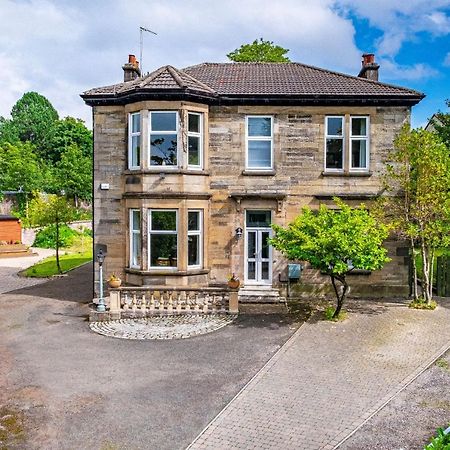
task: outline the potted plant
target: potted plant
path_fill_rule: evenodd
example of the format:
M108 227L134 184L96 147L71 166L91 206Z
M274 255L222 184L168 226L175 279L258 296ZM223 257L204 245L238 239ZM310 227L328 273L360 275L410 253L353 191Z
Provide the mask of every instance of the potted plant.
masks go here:
M233 273L232 275L228 277L228 285L231 289L235 289L239 288L240 284L240 281L238 277Z
M113 288L117 288L121 286L122 280L119 278L113 273L107 280L108 282L109 287Z

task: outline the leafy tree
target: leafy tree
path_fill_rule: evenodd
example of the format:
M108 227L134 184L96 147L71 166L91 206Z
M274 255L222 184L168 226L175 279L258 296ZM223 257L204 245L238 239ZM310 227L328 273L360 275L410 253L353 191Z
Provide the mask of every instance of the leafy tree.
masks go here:
M253 41L253 43L241 45L241 47L227 54L227 56L231 61L238 62L270 62L283 63L290 62L290 59L286 55L290 50L274 44L272 41L266 41L261 38L258 40Z
M340 312L349 288L346 277L353 269L374 270L381 269L389 259L386 255L388 251L381 246L388 235L388 227L371 216L364 206L353 209L338 198L333 198L340 211L333 210L321 205L318 211L312 211L309 207L302 208L302 213L286 228L276 225L272 226L276 234L270 241L272 245L290 259L310 262L312 267L330 276L336 297L338 302L332 318L337 318ZM342 288L339 290L335 280L341 282Z
M85 126L84 121L69 116L56 122L54 133L51 140L51 152L49 156L53 162L55 162L61 159L61 155L72 145L77 145L81 150L82 156L92 158L93 142L92 132Z
M389 157L391 163L387 164L384 183L387 195L380 200L380 208L383 212L382 216L386 222L391 224L400 236L408 240L411 246L414 275L413 291L414 299L418 299L417 277L415 263L415 254L416 248L420 249L423 265L422 295L425 302L430 305L432 298L432 276L434 255L437 248L450 246L450 154L438 136L422 129L412 130L406 125L394 142L394 149Z
M440 111L435 115L435 117L432 121L434 128L436 133L444 143L450 152L450 113L444 113ZM447 100L446 103L450 109L450 100Z
M30 192L42 189L44 181L43 178L43 166L34 152L32 146L28 143L24 144L20 143L13 145L5 142L0 148L0 190L22 190L26 192Z
M23 95L12 108L11 115L11 120L7 120L3 119L0 130L0 141L4 142L8 141L12 143L18 141L31 143L35 146L37 155L46 159L51 152L51 143L58 118L58 114L47 98L35 92L28 92Z
M78 203L78 199L87 200L92 200L92 159L82 154L82 150L76 145L72 143L61 155L61 159L56 165L55 174L56 184L60 190L64 190L66 195L74 198L76 206Z
M77 211L71 203L64 197L55 195L39 195L30 202L29 211L29 215L31 224L37 226L43 226L54 225L55 229L55 238L56 260L57 268L59 273L62 273L59 256L59 250L63 243L60 234L60 229L62 225L66 225L72 221L77 217Z

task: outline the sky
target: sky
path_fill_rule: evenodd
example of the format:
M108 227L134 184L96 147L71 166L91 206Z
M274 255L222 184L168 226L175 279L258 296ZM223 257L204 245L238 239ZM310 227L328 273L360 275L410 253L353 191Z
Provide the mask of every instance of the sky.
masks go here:
M365 52L375 53L376 62L380 64L379 81L415 89L426 94L426 98L413 108L412 126L423 126L436 110L448 111L444 100L450 99L450 0L276 0L102 0L0 0L0 115L8 118L12 106L25 92L36 91L48 98L62 117L71 116L83 119L91 128L91 112L78 95L91 88L121 82L123 77L122 65L128 60L128 53L140 57L139 26L154 30L158 35L144 34L143 69L146 73L168 63L179 68L203 62L227 62L226 54L243 44L261 37L288 49L291 60L357 76L361 65L361 55Z

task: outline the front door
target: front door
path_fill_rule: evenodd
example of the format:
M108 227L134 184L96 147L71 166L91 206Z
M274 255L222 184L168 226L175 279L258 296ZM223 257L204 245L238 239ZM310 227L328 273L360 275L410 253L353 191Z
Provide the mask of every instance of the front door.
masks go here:
M272 229L270 228L271 218L271 211L251 210L246 210L246 217L245 243L246 255L245 285L272 285L272 249L267 240L272 236Z

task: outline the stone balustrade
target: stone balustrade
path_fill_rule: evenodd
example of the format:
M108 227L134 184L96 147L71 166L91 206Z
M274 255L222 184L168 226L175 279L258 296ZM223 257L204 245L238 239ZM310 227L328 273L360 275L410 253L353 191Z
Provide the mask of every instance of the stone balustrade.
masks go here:
M156 286L144 286L140 287L120 287L116 289L110 289L110 308L109 313L111 318L136 317L158 314L205 313L238 313L238 290L226 288L218 288L210 287L200 288L178 287Z

